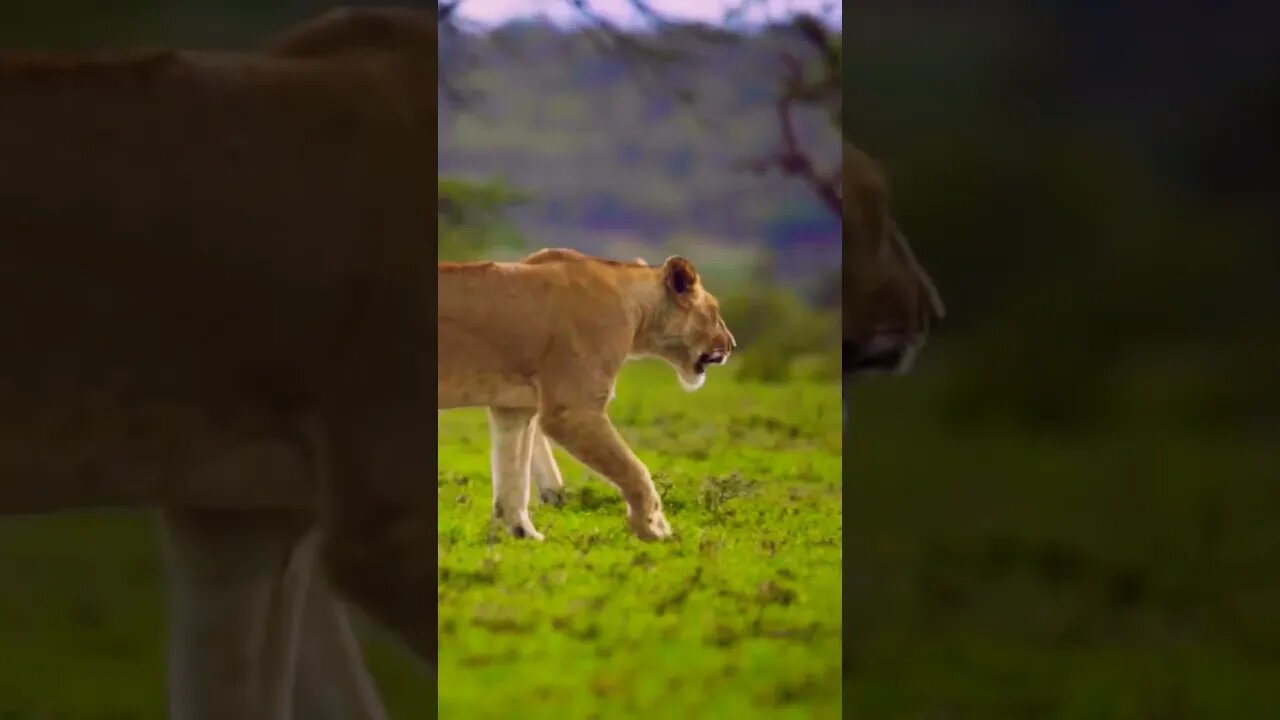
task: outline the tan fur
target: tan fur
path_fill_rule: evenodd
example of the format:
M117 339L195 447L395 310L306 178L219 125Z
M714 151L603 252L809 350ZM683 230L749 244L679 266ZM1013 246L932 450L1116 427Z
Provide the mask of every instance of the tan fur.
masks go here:
M536 414L538 426L548 437L619 488L627 504L630 527L643 539L663 538L670 531L648 471L624 443L605 414L619 369L629 357L656 356L671 364L685 385L700 384L699 357L712 352L726 358L736 344L720 316L716 299L704 289L694 267L684 258L670 257L661 268L589 257L569 249L543 250L518 263L438 264L438 388L439 408L489 406L495 446L495 517L518 535L538 536L528 519L527 508L532 423Z
M843 180L844 298L843 333L847 363L853 360L848 356L872 346L877 336L894 338L903 353L899 371L907 370L916 351L923 345L932 329L946 313L941 298L930 276L916 259L907 240L890 214L890 193L882 171L865 153L846 142L843 148Z
M428 662L435 657L433 522L429 473L436 455L424 440L435 425L429 384L433 323L429 261L434 252L436 29L427 13L371 10L329 14L302 26L258 53L157 52L96 56L0 55L0 321L8 339L0 360L0 509L9 513L99 507L320 509L319 557L333 586ZM244 692L203 709L201 717L266 717ZM303 471L281 469L280 451L304 460ZM201 708L197 693L182 700ZM292 645L272 640L281 653Z

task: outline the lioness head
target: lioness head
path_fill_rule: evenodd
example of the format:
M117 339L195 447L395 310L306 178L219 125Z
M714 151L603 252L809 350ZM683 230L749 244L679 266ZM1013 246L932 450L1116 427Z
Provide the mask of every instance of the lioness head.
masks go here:
M707 366L726 362L737 343L721 317L718 300L704 288L695 267L686 258L671 256L656 272L657 281L661 283L661 300L637 338L638 354L660 357L673 367L682 386L690 392L699 389L705 380Z
M847 142L843 146L843 230L845 246L843 291L845 295L843 321L843 355L844 375L851 377L876 372L904 373L909 370L932 330L945 314L943 303L931 277L917 261L906 238L890 215L888 187L882 174L870 158Z
M638 357L648 356L663 359L675 369L681 385L690 392L699 389L704 382L707 365L724 364L736 346L736 340L723 321L716 298L705 289L693 264L683 257L671 256L658 269L648 270L649 266L641 257L628 263L609 261L613 265L647 269L656 284L644 290L645 318L637 332L632 354ZM534 252L521 260L527 264L594 260L590 256L569 248L547 248Z

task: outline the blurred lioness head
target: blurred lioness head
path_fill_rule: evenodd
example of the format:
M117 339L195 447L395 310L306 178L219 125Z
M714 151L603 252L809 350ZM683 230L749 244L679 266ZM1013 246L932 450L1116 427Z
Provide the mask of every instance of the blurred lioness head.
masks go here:
M889 213L890 194L883 174L872 159L846 141L842 153L843 265L843 373L847 378L872 373L905 373L909 370L932 330L945 314L945 308L932 279L916 259L907 240Z

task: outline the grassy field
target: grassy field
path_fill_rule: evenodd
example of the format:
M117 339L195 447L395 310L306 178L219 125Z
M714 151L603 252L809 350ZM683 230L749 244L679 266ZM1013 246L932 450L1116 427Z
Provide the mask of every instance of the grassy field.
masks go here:
M548 538L541 544L489 535L488 439L483 413L460 411L441 414L439 494L440 717L547 719L630 717L647 710L670 717L840 717L841 552L839 395L836 386L751 387L735 384L729 368L713 370L706 387L695 395L680 391L670 370L646 362L628 367L612 414L660 484L678 542L647 546L629 537L622 503L612 488L559 453L569 493L564 508L533 506L534 523ZM158 720L164 716L164 628L166 610L154 526L143 513L0 518L0 720ZM402 656L371 634L370 657L393 720L431 717L436 693Z
M1070 436L1037 436L1016 430L939 424L929 368L916 376L857 389L848 448L845 565L847 708L853 717L871 720L925 719L1186 720L1272 717L1280 706L1280 446L1276 437L1161 431L1159 419L1148 411L1146 421Z
M849 461L842 469L837 392L833 386L749 386L716 369L703 391L686 395L664 368L639 363L626 370L613 413L623 432L655 473L679 541L645 546L629 537L615 491L561 455L570 494L565 508L533 507L545 544L489 536L487 438L482 413L454 412L440 415L440 716L448 718L630 718L648 710L669 718L789 717L934 720L1258 718L1280 705L1280 448L1273 435L1248 437L1158 431L1154 422L1067 437L942 423L930 366L910 379L869 384L856 390ZM145 516L103 515L0 519L0 719L95 720L163 717L163 597L152 530ZM406 661L374 638L370 655L395 720L429 717L438 698Z
M542 544L491 536L486 522L491 495L484 413L453 412L441 416L439 506L440 714L447 718L626 718L656 715L669 718L838 718L841 714L841 448L838 385L748 386L713 368L705 388L692 395L680 390L669 368L649 363L628 366L611 412L623 435L653 472L678 540L649 546L631 538L617 492L558 451L569 492L564 508L533 507L533 521L547 539Z

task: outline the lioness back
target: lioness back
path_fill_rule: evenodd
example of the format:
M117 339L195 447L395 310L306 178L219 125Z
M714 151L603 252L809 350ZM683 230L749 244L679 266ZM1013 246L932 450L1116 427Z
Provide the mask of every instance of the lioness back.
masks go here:
M530 263L439 264L438 387L440 408L472 406L537 407L537 381L548 373L569 373L596 365L609 366L625 361L629 338L624 279L636 272L653 273L642 266L589 259ZM573 366L549 365L550 358L573 357Z

